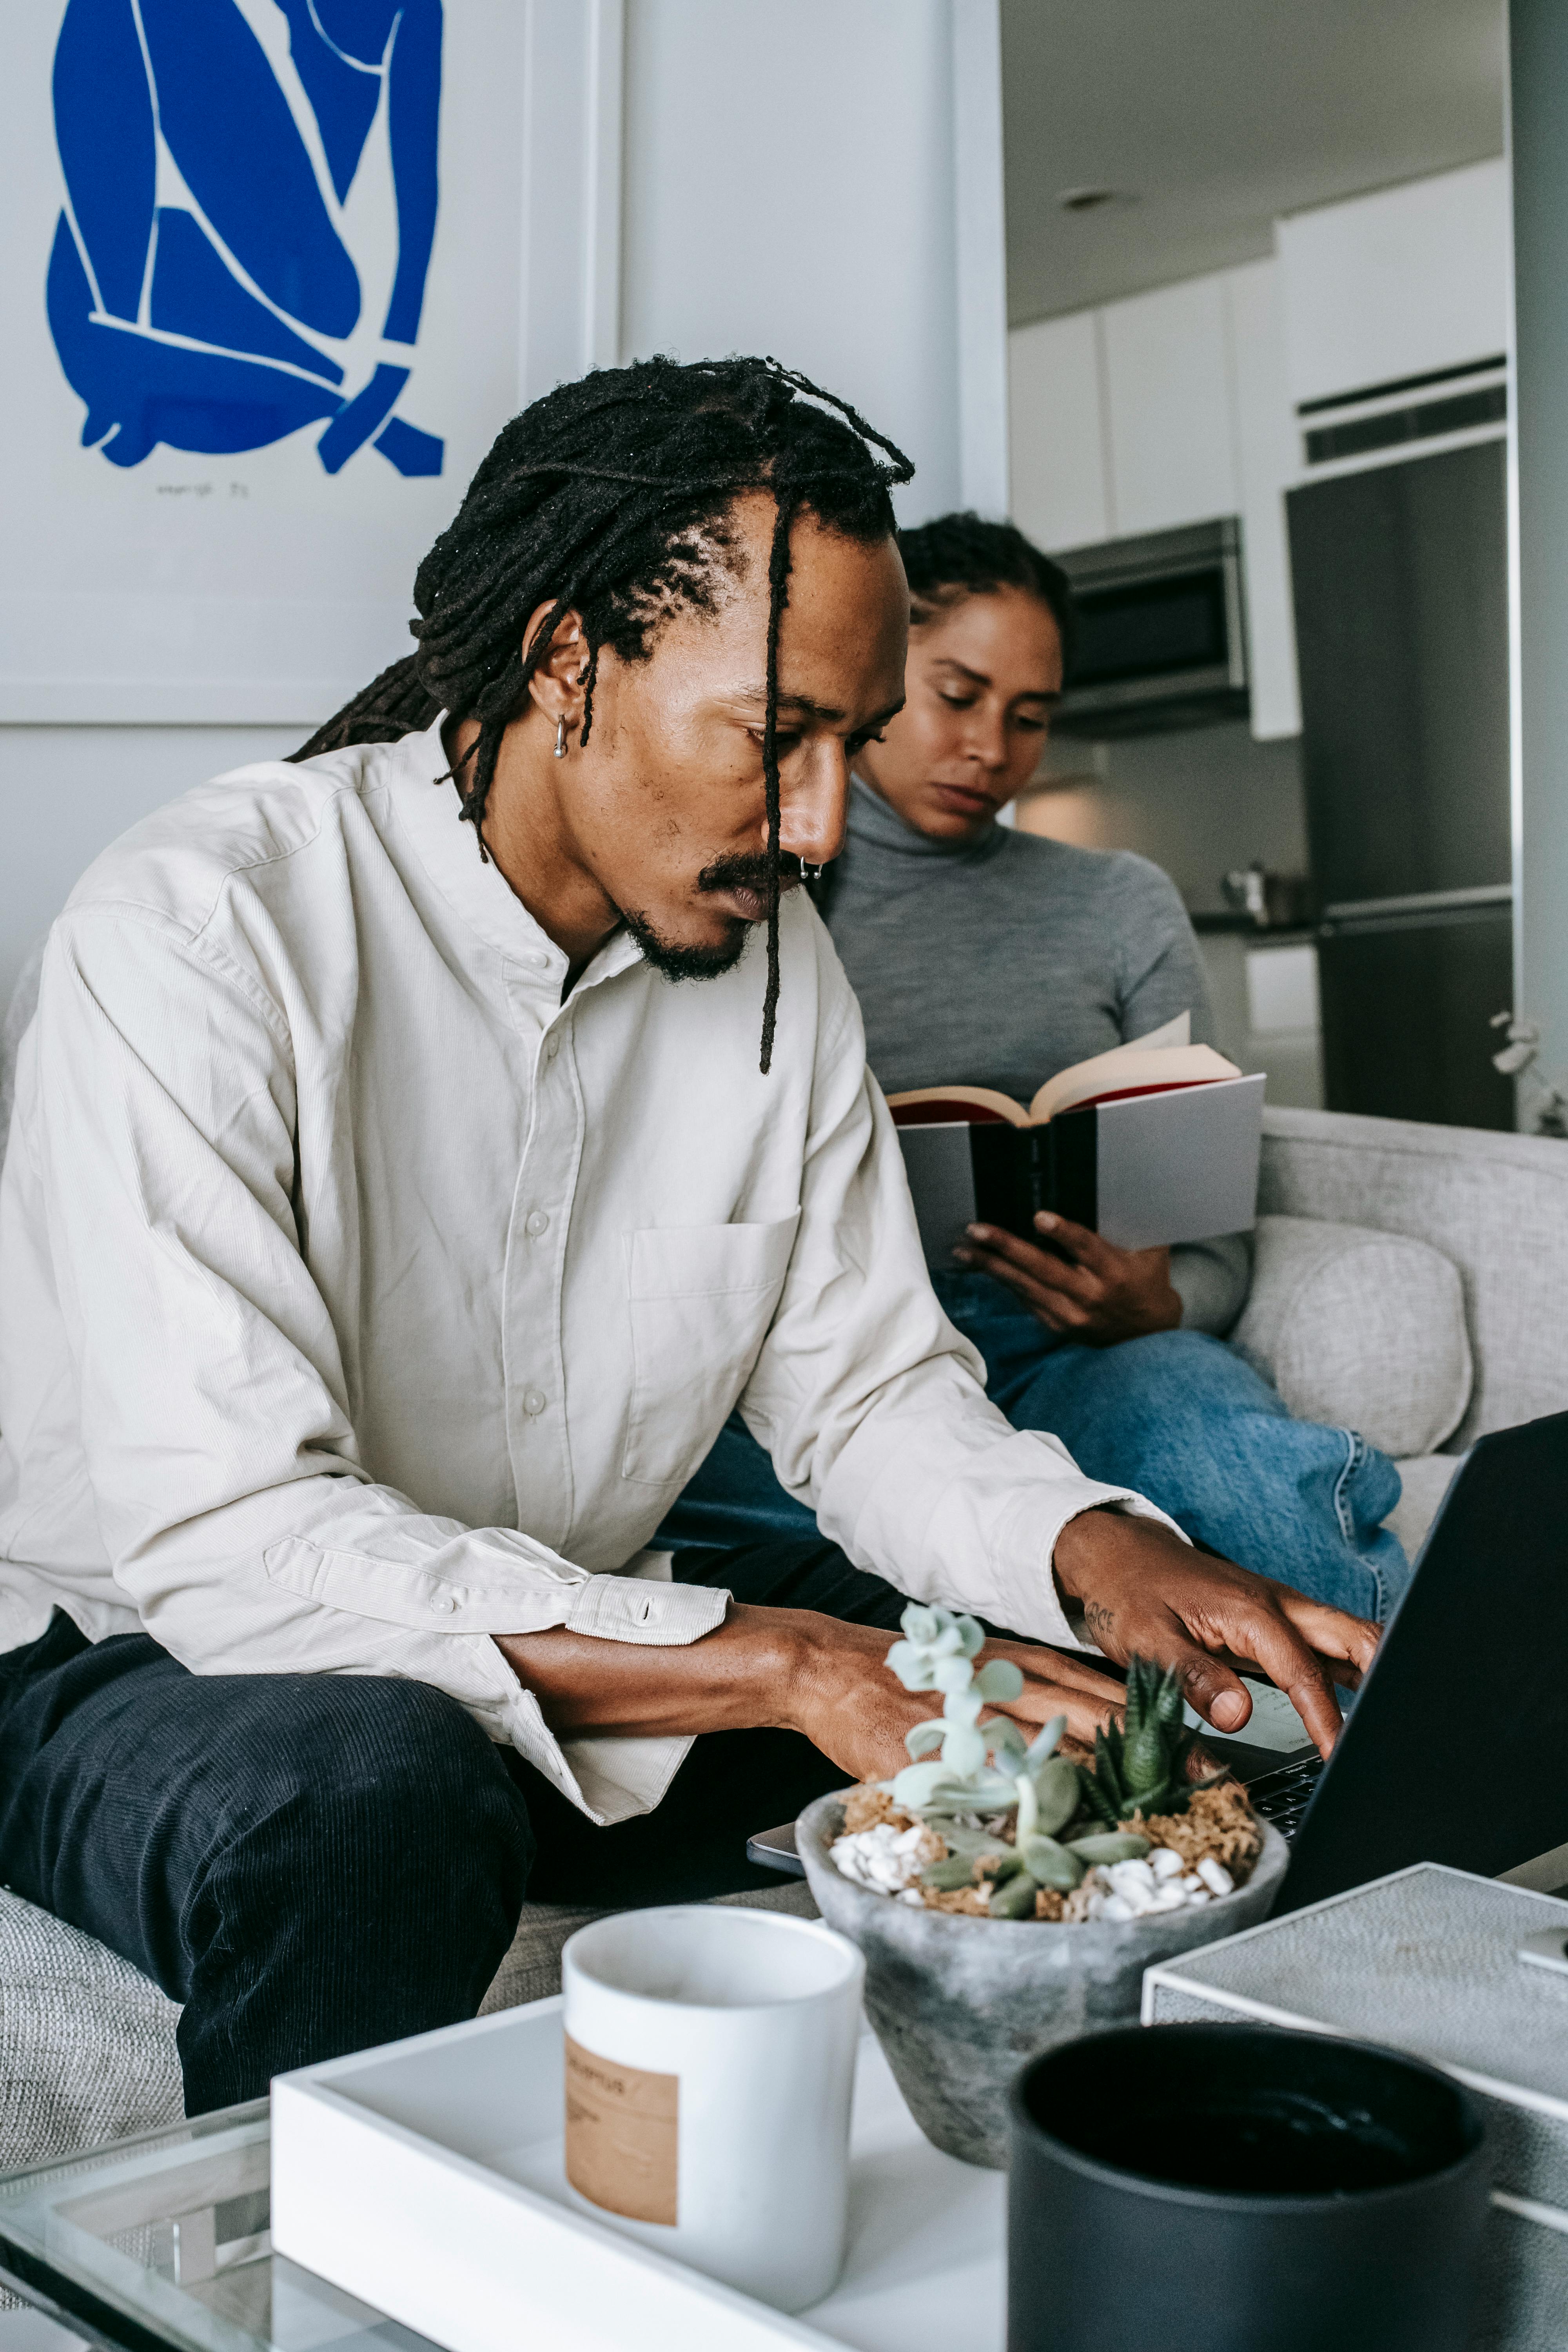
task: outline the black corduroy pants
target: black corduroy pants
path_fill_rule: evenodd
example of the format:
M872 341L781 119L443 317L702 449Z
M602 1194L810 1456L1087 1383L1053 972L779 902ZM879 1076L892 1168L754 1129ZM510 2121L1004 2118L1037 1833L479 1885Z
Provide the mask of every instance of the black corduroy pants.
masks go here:
M510 1749L498 1748L452 1699L423 1684L370 1676L193 1675L145 1634L90 1643L60 1612L39 1641L0 1657L0 1884L114 1948L184 2005L178 2037L189 2114L263 2095L274 2074L473 2016L513 1936L525 1893L539 1901L622 1906L688 1900L776 1882L744 1860L746 1834L790 1817L846 1776L799 1735L769 1729L699 1738L656 1812L600 1830ZM896 1627L903 1598L821 1540L680 1553L681 1581L726 1586L744 1601L817 1610L853 1622Z

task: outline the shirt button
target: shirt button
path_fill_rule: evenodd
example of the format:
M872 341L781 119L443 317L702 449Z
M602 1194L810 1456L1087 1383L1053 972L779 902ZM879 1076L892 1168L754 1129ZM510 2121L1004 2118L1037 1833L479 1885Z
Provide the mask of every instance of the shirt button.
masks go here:
M549 1214L537 1209L528 1215L524 1228L530 1236L538 1237L546 1232L550 1223Z
M531 965L537 969L547 969L551 960L547 951L536 950L529 952L527 960Z
M536 1417L546 1410L547 1400L543 1392L535 1387L525 1391L522 1401L525 1412L530 1417Z
M545 1060L552 1063L558 1054L560 1042L557 1037L552 1036L547 1042L545 1047Z
M438 1592L432 1597L430 1605L433 1611L442 1613L452 1613L458 1604L454 1595L449 1592Z

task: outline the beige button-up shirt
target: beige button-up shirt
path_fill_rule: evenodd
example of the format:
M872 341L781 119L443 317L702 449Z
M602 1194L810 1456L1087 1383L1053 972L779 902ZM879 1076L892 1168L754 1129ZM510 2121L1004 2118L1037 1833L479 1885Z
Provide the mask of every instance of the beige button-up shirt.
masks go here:
M925 1276L897 1140L865 1062L859 1013L826 933L803 895L785 901L780 1030L771 1077L757 1070L763 970L756 944L724 978L671 986L616 934L563 1000L567 961L460 825L437 728L397 743L232 772L142 823L89 871L50 937L0 1193L0 1650L34 1639L58 1604L93 1639L142 1627L194 1671L360 1673L415 1677L447 1691L599 1822L656 1804L689 1743L662 1738L556 1740L489 1636L565 1626L623 1642L689 1643L721 1621L726 1595L674 1582L647 1542L738 1402L784 1483L854 1559L911 1595L966 1606L1029 1635L1071 1643L1049 1567L1058 1528L1095 1503L1152 1507L1082 1477L1055 1439L1015 1431L984 1396L978 1359L942 1317Z

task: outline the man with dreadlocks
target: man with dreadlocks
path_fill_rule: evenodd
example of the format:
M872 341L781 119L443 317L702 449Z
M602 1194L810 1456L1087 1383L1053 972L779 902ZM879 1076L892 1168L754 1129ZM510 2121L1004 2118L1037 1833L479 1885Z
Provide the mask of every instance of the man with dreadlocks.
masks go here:
M179 2042L192 2112L260 2093L277 2070L473 2014L513 1932L523 1895L607 1905L695 1896L745 1884L743 1834L848 1776L887 1773L924 1706L881 1667L904 1594L965 1605L1014 1632L1024 1723L1065 1710L1079 1738L1106 1716L1117 1685L1076 1657L1070 1609L1105 1652L1173 1659L1208 1718L1234 1729L1248 1704L1220 1651L1253 1658L1289 1690L1325 1748L1338 1720L1330 1684L1367 1663L1373 1631L1193 1549L1135 1496L1084 1478L1052 1437L1009 1428L929 1286L886 1106L867 1078L858 1007L797 874L838 848L852 760L900 703L908 604L888 493L910 469L855 415L770 362L651 362L560 388L506 427L416 579L417 646L287 764L239 770L142 824L93 866L50 937L0 1199L0 1881L116 1948L184 2003ZM659 1558L642 1549L736 1403L830 1540Z

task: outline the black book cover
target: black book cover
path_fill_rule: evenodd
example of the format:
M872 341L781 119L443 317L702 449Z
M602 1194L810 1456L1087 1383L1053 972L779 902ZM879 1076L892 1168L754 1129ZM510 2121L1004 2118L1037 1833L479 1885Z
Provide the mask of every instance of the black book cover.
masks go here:
M1040 1211L1051 1211L1093 1231L1097 1223L1097 1120L1093 1107L1062 1114L1043 1127L1016 1128L1001 1121L973 1124L968 1130L977 1220L1029 1238L1034 1234L1034 1216Z

